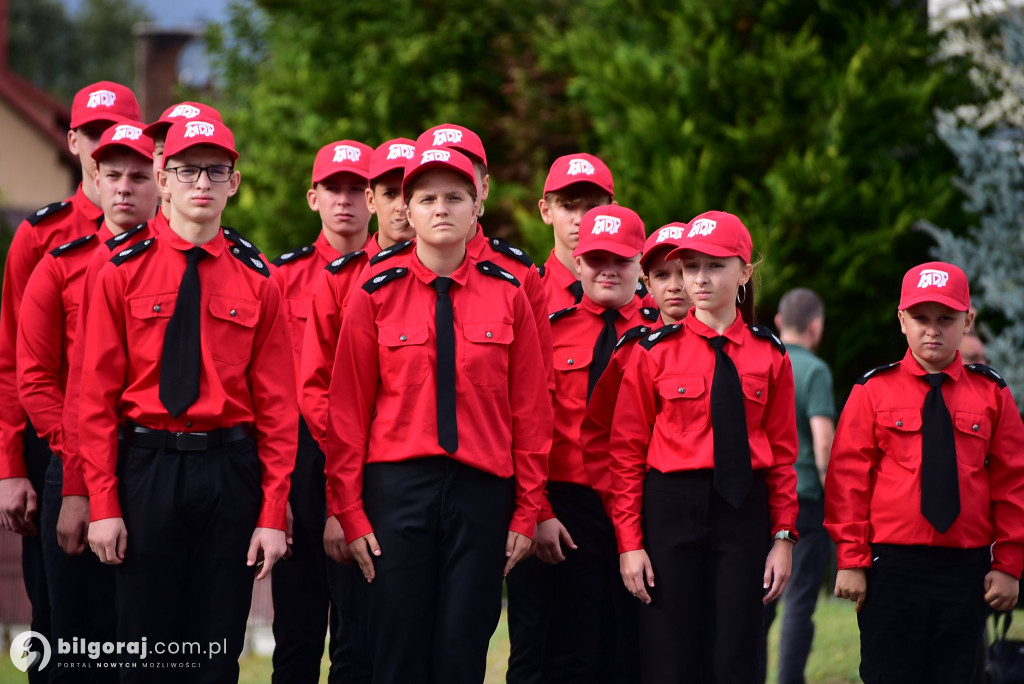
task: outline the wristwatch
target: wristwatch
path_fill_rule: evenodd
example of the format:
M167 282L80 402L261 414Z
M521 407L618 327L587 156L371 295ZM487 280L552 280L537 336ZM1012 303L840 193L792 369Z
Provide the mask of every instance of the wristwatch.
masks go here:
M774 535L774 540L786 540L791 542L796 543L798 539L798 535L795 531L785 530L781 530Z

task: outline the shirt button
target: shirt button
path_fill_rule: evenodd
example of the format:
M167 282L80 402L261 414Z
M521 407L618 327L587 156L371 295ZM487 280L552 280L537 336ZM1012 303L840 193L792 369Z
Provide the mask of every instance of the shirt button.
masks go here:
M161 310L161 309L160 305L154 305L153 307L153 311L156 312L160 312Z
M407 335L404 335L404 334L399 337L400 341L407 341Z
M493 338L493 336L492 332L488 331L486 333L486 337L489 338Z
M571 358L567 360L567 365L574 365L574 359Z
M903 421L901 420L897 420L896 425L898 427L902 427L903 425Z
M231 317L235 317L237 316L237 312L235 309L231 309L233 310L230 310L229 314Z
M972 430L976 432L979 431L980 427L978 424L974 424L973 426L972 424Z
M762 394L763 393L759 390L757 390L755 396L758 398L760 398Z
M686 390L685 387L679 387L677 391L678 391L679 394L685 394Z
M232 253L238 255L240 252L239 248L235 247L233 248L232 249Z
M193 427L193 422L190 421L186 423L186 427L189 428Z

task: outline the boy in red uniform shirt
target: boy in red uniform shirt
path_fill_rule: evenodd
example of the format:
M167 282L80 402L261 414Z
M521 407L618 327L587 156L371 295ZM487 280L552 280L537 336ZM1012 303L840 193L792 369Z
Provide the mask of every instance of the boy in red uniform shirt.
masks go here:
M318 681L330 604L335 606L331 621L332 645L337 645L339 621L348 622L351 616L337 616L347 573L358 579L358 571L328 563L322 537L326 515L324 456L306 422L300 419L296 460L289 500L292 522L291 555L280 564L272 577L274 611L273 632L275 637L273 682L314 682ZM322 228L314 244L298 247L277 258L271 279L278 285L286 302L296 372L303 366L302 347L315 284L332 264L344 263L353 272L366 262L370 213L366 198L372 148L359 141L339 140L323 146L315 157L307 201L311 210L318 214ZM331 648L332 670L343 667L333 657L351 652Z
M632 209L608 204L586 212L580 225L580 240L573 254L585 293L581 303L551 315L556 383L554 432L549 462L548 496L537 522L536 560L529 561L509 577L510 666L509 681L527 681L539 670L544 681L573 682L620 681L615 662L620 639L616 628L624 623L615 619L614 596L630 597L618 587L614 533L600 498L590 486L581 449L580 426L589 399L622 333L638 325L658 319L655 310L643 315L633 294L640 274L639 262L645 236L642 221Z
M221 213L240 183L232 134L222 123L195 119L172 125L166 136L164 166L156 179L171 201L169 225L158 225L158 235L119 252L101 271L88 313L83 368L79 439L90 498L89 545L102 561L116 566L119 641L203 642L211 650L202 654L150 653L164 667L122 669L122 681L180 681L181 674L167 665L196 666L194 681L236 681L251 597L251 578L263 579L286 551L285 522L290 473L294 467L298 419L295 376L282 297L256 247L220 226Z
M971 682L987 608L1009 610L1016 604L1024 550L1024 427L1009 389L997 373L983 364L962 365L957 345L973 321L967 276L955 265L931 261L911 269L903 278L898 315L909 349L901 361L872 370L857 381L840 416L825 482L826 527L837 546L836 596L856 601L861 635L861 676L867 684L882 682Z
M113 573L92 554L67 555L58 544L58 515L65 519L76 503L83 517L87 518L88 505L79 464L64 463L63 416L69 359L78 346L77 318L80 313L86 267L102 243L129 230L152 217L158 200L152 164L152 141L142 134L142 123L124 121L107 128L92 155L98 167L92 181L98 192L104 217L97 231L54 249L36 267L25 289L18 332L18 382L24 408L38 434L46 440L53 452L47 471L41 519L41 535L50 596L53 637L71 643L75 636L98 642L114 639ZM105 676L104 681L116 681L116 670L91 671L72 664L89 662L85 656L55 654L65 665L55 673L59 681L94 681L93 675ZM75 494L63 499L65 472Z

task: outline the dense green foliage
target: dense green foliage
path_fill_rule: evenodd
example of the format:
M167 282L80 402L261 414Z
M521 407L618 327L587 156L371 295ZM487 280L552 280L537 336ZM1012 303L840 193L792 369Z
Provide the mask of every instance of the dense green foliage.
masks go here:
M905 347L894 316L900 277L908 267L927 258L927 238L911 230L916 220L942 218L947 226L962 222L952 179L956 161L935 134L934 109L951 108L975 96L960 63L936 59L937 37L928 33L924 4L913 0L879 0L859 3L795 0L578 0L571 2L476 0L377 3L254 0L236 6L229 26L211 36L224 76L224 113L242 148L243 189L228 218L273 254L314 237L318 225L303 199L313 155L320 145L346 136L375 144L395 135L414 136L429 125L451 120L478 130L488 147L494 190L483 223L490 233L512 234L537 259L544 259L552 237L537 215L536 204L548 165L557 155L578 149L600 154L616 175L617 200L639 211L649 229L714 208L733 211L750 227L761 257L759 307L762 320L769 320L782 291L801 284L819 290L827 302L829 327L822 355L834 365L840 395L867 368L900 357Z

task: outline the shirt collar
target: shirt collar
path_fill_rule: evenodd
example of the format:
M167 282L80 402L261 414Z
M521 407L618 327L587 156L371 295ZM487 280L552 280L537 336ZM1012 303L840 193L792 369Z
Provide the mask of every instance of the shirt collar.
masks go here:
M697 310L693 306L683 320L683 323L688 329L697 334L708 339L719 336L719 333L700 321L695 314ZM737 309L737 316L735 321L724 331L723 335L730 341L738 345L742 344L744 340L744 332L746 325Z
M901 367L910 374L918 377L922 377L930 373L924 369L913 355L912 351L908 348L907 352L901 361ZM959 350L957 351L953 360L950 364L939 372L945 373L954 381L958 380L964 369Z
M471 256L474 260L479 260L483 253L489 242L478 221L476 228L476 232L467 242L467 254Z
M579 306L587 311L596 315L600 316L608 309L599 305L584 294ZM631 297L630 301L617 309L620 316L628 320L638 308L638 301L635 297Z
M103 215L102 208L93 203L85 194L81 182L71 200L72 204L75 209L91 220L97 220Z
M423 265L414 249L408 263L409 267L412 272L418 279L432 288L434 280L440 276ZM468 280L472 263L476 263L467 255L458 267L449 277L461 286L465 286Z
M176 250L184 252L190 249L196 245L186 240L173 231L169 224L166 220L162 221L157 220L156 225L159 236ZM218 257L224 252L226 240L221 229L211 240L200 246L205 251L210 255L214 257Z
M553 248L551 254L545 266L550 277L554 278L555 283L562 289L566 289L574 282L578 280L574 272L565 267L555 254Z

